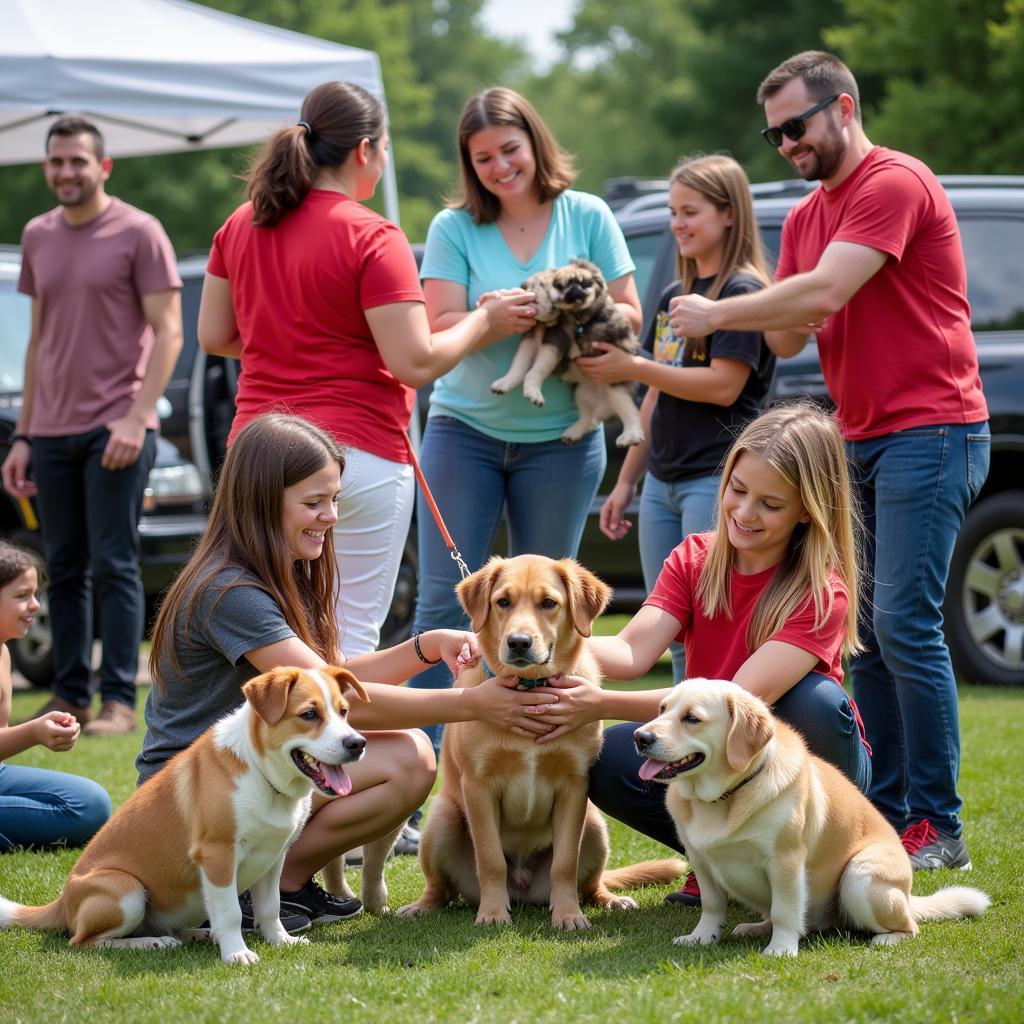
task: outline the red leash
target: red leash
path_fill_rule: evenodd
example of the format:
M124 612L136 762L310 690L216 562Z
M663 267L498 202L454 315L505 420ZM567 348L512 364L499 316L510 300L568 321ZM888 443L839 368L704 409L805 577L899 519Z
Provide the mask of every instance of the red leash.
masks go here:
M403 431L403 437L417 481L425 498L452 559L457 563L462 580L470 575L470 570L457 548L444 522L437 505L428 485L410 440L407 433Z

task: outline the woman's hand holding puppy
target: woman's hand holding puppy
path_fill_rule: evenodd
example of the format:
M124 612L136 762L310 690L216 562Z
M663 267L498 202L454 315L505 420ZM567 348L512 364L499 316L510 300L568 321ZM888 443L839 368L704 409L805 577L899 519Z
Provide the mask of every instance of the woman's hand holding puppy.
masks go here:
M538 709L552 707L561 700L559 693L546 687L528 691L520 690L518 677L488 677L478 685L465 690L467 697L473 701L473 718L506 731L529 738L543 735L551 729L550 723L537 717Z
M487 314L490 333L497 338L525 332L536 324L535 293L516 288L491 291L480 295L476 307L484 309Z
M581 356L576 361L579 368L591 379L602 384L614 384L638 380L637 367L645 361L642 356L634 355L617 346L595 340L591 347L604 353L597 356Z
M603 692L599 684L579 676L565 675L552 677L545 686L532 691L530 695L534 699L526 711L537 717L537 723L545 726L543 733L535 730L538 744L548 742L586 724L601 720L604 716ZM540 702L537 698L555 695L556 702Z

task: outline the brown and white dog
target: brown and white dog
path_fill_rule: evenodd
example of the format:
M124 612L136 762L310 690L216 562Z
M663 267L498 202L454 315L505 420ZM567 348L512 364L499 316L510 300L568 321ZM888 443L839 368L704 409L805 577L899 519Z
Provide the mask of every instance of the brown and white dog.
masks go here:
M593 347L593 342L604 342L635 354L640 352L640 344L627 318L615 305L600 269L587 259L578 258L563 267L539 272L523 282L523 289L534 292L537 324L524 334L508 372L490 385L493 393L505 394L521 383L524 396L535 405L543 406L542 384L552 372L576 386L573 394L580 417L561 435L566 444L579 441L607 418L618 416L624 428L615 441L618 446L625 447L644 442L643 426L630 383L604 384L592 380L580 371L574 360L580 356L600 355L601 351Z
M723 930L728 896L760 912L764 921L736 926L733 935L771 937L764 954L796 956L802 935L840 925L873 934L872 944L891 944L917 934L919 921L980 915L990 904L988 897L976 888L950 887L925 897L911 895L912 867L895 830L839 769L811 754L799 733L772 716L764 702L730 681L691 679L674 687L664 702L658 717L634 732L638 752L647 759L640 770L640 777L668 784L667 805L700 887L702 912L694 932L673 939L678 944L716 944Z
M285 853L309 817L313 791L329 796L346 796L353 786L343 766L361 759L366 740L346 722L348 706L341 689L348 686L366 700L362 686L347 669L329 667L317 672L281 667L250 680L243 688L246 703L211 727L131 796L89 843L72 870L61 895L47 906L29 908L0 898L0 925L70 931L70 945L106 948L162 948L179 945L204 918L210 921L210 937L219 943L222 961L247 964L259 959L243 940L238 892L251 889L255 920L268 943L275 945L309 942L286 932L279 921L279 884Z
M581 900L612 909L635 908L633 899L614 896L610 890L670 881L684 872L685 862L669 859L607 871L608 839L604 819L587 798L588 771L603 741L600 723L583 726L545 745L479 721L448 724L442 744L442 788L431 804L421 838L420 859L427 886L418 901L397 911L409 917L442 907L459 896L478 906L477 924L510 923L510 903L550 904L553 927L571 930L590 926L580 906ZM599 681L599 671L587 645L593 621L610 600L610 588L573 560L525 555L510 559L496 557L458 585L457 593L479 637L481 656L494 672L519 677L525 686L539 684L554 675L572 673ZM473 687L485 680L487 670L481 664L461 671L454 686Z

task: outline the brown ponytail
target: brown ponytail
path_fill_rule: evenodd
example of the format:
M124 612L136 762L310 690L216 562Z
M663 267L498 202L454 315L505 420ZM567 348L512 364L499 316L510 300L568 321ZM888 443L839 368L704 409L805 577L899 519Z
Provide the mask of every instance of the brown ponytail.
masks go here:
M304 99L298 124L282 128L272 137L252 164L246 176L246 184L253 207L253 222L256 226L273 227L290 210L298 207L313 186L319 167L339 168L364 138L376 146L384 131L384 113L381 104L361 86L345 82L327 82L313 89Z

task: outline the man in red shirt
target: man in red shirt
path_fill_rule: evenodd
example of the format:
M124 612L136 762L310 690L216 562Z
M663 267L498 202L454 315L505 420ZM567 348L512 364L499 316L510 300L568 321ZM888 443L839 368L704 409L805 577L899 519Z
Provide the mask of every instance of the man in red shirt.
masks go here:
M850 665L853 688L874 753L870 797L901 834L916 868L971 867L963 837L957 783L960 747L956 685L942 631L942 605L952 552L964 515L983 484L989 466L989 432L966 296L966 274L956 218L941 186L926 165L905 154L871 144L861 126L858 87L850 70L832 54L810 50L788 59L765 78L757 92L769 126L761 132L802 177L822 185L793 208L784 226L775 285L758 293L712 303L695 294L674 299L669 319L680 334L702 336L721 329L764 330L769 346L781 357L796 355L815 332L823 370L853 461L864 514L868 575L874 580L867 650Z
M47 135L43 172L59 206L29 222L23 234L20 290L32 297L32 326L25 359L23 402L10 452L2 467L3 486L17 499L37 495L49 580L48 598L56 673L54 698L37 713L60 711L75 715L88 735L112 735L136 729L135 683L145 607L139 564L138 518L156 447L156 401L164 390L182 345L180 286L173 249L156 219L104 192L112 167L97 127L81 118L65 117L54 122ZM102 659L100 671L101 711L94 721L89 710L94 596L100 612Z

